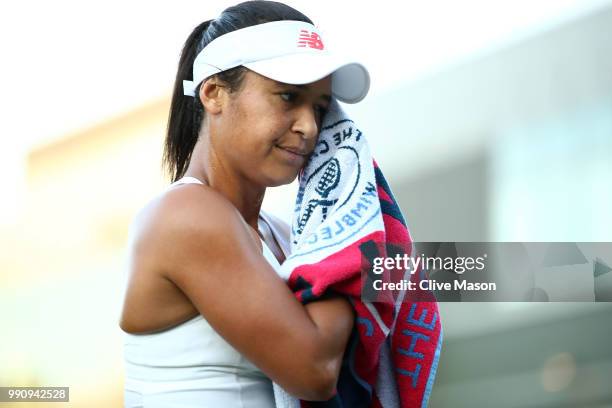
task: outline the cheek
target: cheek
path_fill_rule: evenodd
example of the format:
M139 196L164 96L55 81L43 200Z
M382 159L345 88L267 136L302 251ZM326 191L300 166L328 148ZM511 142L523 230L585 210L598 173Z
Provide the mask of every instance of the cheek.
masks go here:
M268 167L275 154L275 145L278 144L284 133L282 129L284 124L269 117L250 115L246 116L236 117L234 121L228 124L227 132L223 135L225 140L220 140L227 155L235 164L247 171L265 171Z
M238 102L234 105L224 121L224 129L228 138L226 147L231 150L230 154L238 165L250 167L267 167L275 157L274 146L282 141L291 131L291 123L289 115L277 104L265 96L244 94Z
M242 127L245 138L245 144L254 145L259 148L270 148L277 143L286 135L290 132L290 123L282 112L278 112L278 108L270 107L266 110L264 106L259 106L258 109L254 109L246 116Z

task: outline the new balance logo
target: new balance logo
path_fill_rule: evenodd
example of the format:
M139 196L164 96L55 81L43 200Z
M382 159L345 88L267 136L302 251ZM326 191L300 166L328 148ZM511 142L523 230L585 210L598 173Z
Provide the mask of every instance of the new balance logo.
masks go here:
M307 30L301 30L298 41L298 47L307 47L320 50L324 50L324 45L321 38L318 34L314 32L310 32Z

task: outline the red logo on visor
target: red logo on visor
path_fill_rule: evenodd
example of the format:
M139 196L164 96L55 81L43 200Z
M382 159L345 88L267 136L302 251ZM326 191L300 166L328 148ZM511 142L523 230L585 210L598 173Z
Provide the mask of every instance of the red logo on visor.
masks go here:
M310 32L307 30L301 30L298 41L298 47L307 47L320 50L324 50L324 45L321 38L318 34L314 32Z

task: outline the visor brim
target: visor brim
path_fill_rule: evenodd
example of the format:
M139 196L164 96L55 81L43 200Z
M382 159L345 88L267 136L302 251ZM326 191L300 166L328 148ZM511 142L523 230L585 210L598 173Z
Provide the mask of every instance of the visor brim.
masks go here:
M308 84L319 80L331 74L332 78L332 94L340 101L351 104L361 101L368 94L370 83L369 73L364 65L356 61L327 54L297 53L244 64L245 67L268 78L281 82L295 85Z

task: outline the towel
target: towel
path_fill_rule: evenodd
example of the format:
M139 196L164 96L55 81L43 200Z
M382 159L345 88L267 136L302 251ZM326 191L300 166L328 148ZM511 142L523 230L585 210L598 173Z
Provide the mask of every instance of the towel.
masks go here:
M290 238L291 253L281 266L280 273L300 301L305 304L331 293L347 297L355 311L356 319L343 359L336 391L332 399L324 402L301 401L288 394L277 384L273 384L277 408L335 407L364 408L426 407L433 383L442 343L442 331L437 303L430 293L397 291L382 293L380 299L363 296L362 289L367 277L364 273L371 268L374 258L413 253L413 243L400 209L377 163L373 158L365 138L336 100L333 100L325 117L316 147L306 166L299 172L299 188L293 215ZM423 271L401 271L402 277L413 281L424 278Z

